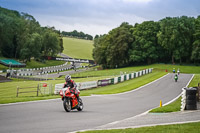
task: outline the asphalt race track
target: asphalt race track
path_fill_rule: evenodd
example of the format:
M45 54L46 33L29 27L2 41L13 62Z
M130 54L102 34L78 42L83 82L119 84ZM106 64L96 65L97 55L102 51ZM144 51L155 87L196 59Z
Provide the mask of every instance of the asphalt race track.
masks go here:
M51 100L47 101L31 102L18 104L2 105L0 107L0 133L65 133L79 130L90 129L107 124L113 122L118 121L141 114L152 108L158 107L161 99L163 104L168 102L176 97L181 93L181 89L187 85L192 76L191 74L181 74L177 83L174 80L174 74L169 74L159 80L137 90L126 93L114 95L83 97L84 108L82 112L74 111L69 113L65 112L62 103L60 99Z

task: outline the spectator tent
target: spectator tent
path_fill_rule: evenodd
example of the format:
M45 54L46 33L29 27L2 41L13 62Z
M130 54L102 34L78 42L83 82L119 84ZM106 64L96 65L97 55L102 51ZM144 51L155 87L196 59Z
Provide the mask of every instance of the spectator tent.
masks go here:
M0 64L10 67L25 67L26 65L26 64L18 62L18 61L11 59L1 59L0 62Z

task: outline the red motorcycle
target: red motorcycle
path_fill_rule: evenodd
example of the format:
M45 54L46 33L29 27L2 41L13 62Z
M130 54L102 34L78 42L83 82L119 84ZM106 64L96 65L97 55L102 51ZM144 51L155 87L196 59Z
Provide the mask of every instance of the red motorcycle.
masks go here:
M78 102L77 98L73 92L74 92L74 89L69 87L68 88L64 88L60 90L60 95L62 98L64 108L66 112L69 112L74 109L77 109L78 111L82 111L83 107L83 103L81 98L80 97ZM80 93L80 91L78 91L78 96Z

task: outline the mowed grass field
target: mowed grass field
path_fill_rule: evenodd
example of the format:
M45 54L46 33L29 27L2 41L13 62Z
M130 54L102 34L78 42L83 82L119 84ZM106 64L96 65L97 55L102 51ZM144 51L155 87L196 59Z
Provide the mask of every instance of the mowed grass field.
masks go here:
M155 65L143 66L130 67L115 69L97 70L95 69L91 71L85 72L83 72L78 74L72 75L72 78L76 82L96 81L100 79L113 78L111 77L119 76L121 72L121 74L130 73L149 68L155 67L152 74L150 74L121 83L114 85L92 89L92 90L81 91L81 95L84 96L94 94L107 94L118 93L131 90L141 86L150 82L166 74L165 69L169 69L174 66L154 64ZM58 96L44 96L40 95L39 97L36 97L36 93L24 94L20 94L18 98L17 96L16 98L17 86L24 88L22 87L35 87L35 89L40 82L38 81L33 81L13 80L15 81L4 83L0 83L0 104L7 103L20 102L36 100L50 99L60 97ZM189 73L189 69L193 72L198 73L199 72L199 68L195 66L186 66L186 71L182 65L183 68L179 70L185 71ZM57 80L51 80L47 81L47 82L52 84L54 89L55 85L55 84L64 83L64 77L60 78L55 79ZM194 85L198 82L200 82L200 78L198 76L194 78L195 82ZM83 77L81 78L73 78L74 77Z
M113 69L108 69L97 71L90 71L79 73L72 75L72 77L78 77L97 76L110 76L123 74L127 73L131 73L137 71L146 69L151 68L152 68L156 71L165 72L167 69L167 72L172 73L173 68L175 68L176 72L179 68L180 72L181 73L185 73L200 74L200 66L188 66L178 65L162 64L154 64L150 65L146 65L140 66L129 67Z
M93 41L81 39L71 38L67 37L63 37L63 43L64 49L63 53L73 58L88 59L93 60L92 54L93 46Z
M40 95L39 97L36 96L36 92L26 94L20 94L19 97L16 97L17 92L17 88L18 86L22 88L27 87L36 87L32 90L36 90L36 88L39 83L42 83L39 81L29 81L17 80L17 79L11 82L0 83L0 103L2 104L6 103L21 102L27 101L38 100L50 99L60 97L58 96L44 96ZM154 72L151 74L147 75L131 80L108 87L102 87L95 89L94 89L87 91L82 91L81 94L82 96L94 94L105 94L118 93L134 89L135 88L150 82L166 74L166 72ZM95 77L95 73L93 77L83 78L71 78L76 82L95 81L99 80L100 79L104 79L112 77L115 77L110 75L114 74L112 69L110 70L106 70L107 73L109 73L109 75L104 75ZM52 84L54 89L55 85L55 84L64 83L64 78L58 78L55 80L50 80L45 82ZM134 71L143 70L144 68L142 65L139 69L139 67L130 67L123 70L129 71L127 70L134 72ZM105 70L99 70L98 72L100 73ZM141 82L138 84L136 84L137 83L135 82ZM136 85L132 86L134 84ZM41 81L44 82L46 81Z
M168 125L154 126L150 127L134 128L135 129L130 128L126 129L121 129L105 130L97 130L93 131L77 132L80 133L199 133L200 131L199 126L200 128L200 122L197 122L193 123L180 124Z

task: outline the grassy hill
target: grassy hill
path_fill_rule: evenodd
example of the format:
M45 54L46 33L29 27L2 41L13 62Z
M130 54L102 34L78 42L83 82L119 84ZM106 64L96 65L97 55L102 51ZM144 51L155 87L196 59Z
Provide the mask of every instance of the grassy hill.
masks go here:
M63 43L64 49L63 53L69 56L74 58L89 59L93 59L92 57L93 41L80 39L72 38L64 37L63 39Z

